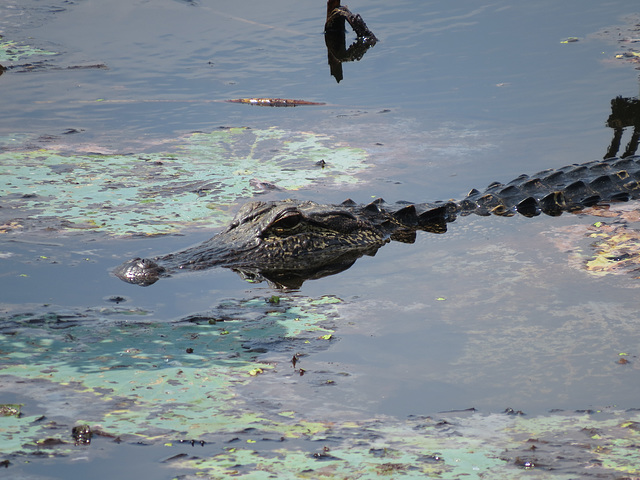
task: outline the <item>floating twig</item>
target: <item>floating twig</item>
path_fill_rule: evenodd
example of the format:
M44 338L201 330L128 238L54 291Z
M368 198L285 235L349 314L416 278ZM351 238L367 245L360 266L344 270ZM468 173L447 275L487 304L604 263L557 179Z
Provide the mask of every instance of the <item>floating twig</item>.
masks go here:
M227 102L234 103L241 103L259 106L280 107L293 107L303 105L325 105L325 103L319 102L313 102L302 100L275 98L243 98L239 99L235 99L227 100Z

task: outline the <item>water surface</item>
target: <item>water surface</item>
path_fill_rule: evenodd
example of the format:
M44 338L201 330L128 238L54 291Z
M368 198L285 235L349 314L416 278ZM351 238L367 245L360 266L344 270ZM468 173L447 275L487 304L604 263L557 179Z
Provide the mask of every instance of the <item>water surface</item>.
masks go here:
M141 154L160 152L188 132L211 132L222 127L276 128L323 135L365 153L364 165L354 182L337 185L321 179L293 191L275 190L259 196L263 199L295 197L338 203L348 196L364 203L375 197L424 201L459 197L494 180L508 181L520 174L603 158L613 133L605 125L612 98L638 94L637 71L613 58L621 46L591 35L634 12L634 2L582 2L579 6L554 2L395 2L393 8L379 1L348 5L361 14L380 41L358 62L344 63L344 79L338 83L330 76L323 33L324 5L280 0L275 2L85 1L44 4L34 1L4 4L3 37L57 54L3 62L9 68L1 78L4 150L53 149L57 151ZM161 254L203 241L220 227L184 226L177 235L141 237L116 235L104 230L15 230L1 235L2 268L0 295L5 323L14 315L45 310L74 313L112 307L116 296L128 310L149 312L149 321L172 324L195 314L214 310L224 301L292 295L292 303L333 296L341 301L331 315L332 341L301 353L302 377L286 363L297 351L283 345L280 337L262 341L255 359L281 368L238 385L233 394L256 410L296 412L296 418L339 422L349 419L391 418L399 422L411 416L471 408L492 414L510 407L534 416L556 409L637 408L638 280L631 275L594 276L570 263L571 251L588 252L588 241L563 251L554 240L568 228L593 224L595 217L570 215L557 218L461 218L444 235L420 234L415 244L392 243L341 274L305 283L298 292L283 292L267 284L249 284L227 269L178 275L146 288L124 284L108 272L126 258ZM224 102L245 97L298 98L326 104L307 108L261 108ZM21 465L9 467L29 478L64 478L73 471L61 461L51 472ZM0 390L0 403L26 402L26 414L37 415L43 401L16 400L7 386ZM29 211L4 210L2 219L29 218ZM160 454L137 460L147 466L164 457ZM630 354L631 365L616 364L620 353Z

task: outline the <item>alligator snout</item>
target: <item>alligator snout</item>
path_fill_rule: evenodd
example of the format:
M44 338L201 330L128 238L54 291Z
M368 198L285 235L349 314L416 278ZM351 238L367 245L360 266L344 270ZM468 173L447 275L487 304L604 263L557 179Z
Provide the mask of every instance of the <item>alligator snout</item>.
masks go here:
M165 269L152 260L138 257L125 262L113 270L114 275L126 282L143 286L147 286L154 283L165 273Z

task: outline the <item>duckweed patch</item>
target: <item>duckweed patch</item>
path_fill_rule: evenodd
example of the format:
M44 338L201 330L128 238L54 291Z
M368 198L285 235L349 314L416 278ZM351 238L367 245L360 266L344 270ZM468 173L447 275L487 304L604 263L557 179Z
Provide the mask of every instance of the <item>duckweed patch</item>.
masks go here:
M603 221L596 221L589 225L574 225L555 228L545 233L559 249L568 253L568 262L572 267L583 270L594 276L616 275L625 274L637 279L640 274L640 213L634 203L603 207L595 207L588 210L591 215L602 217Z
M525 475L529 478L543 479L600 478L607 475L638 474L638 454L635 447L638 435L628 426L636 424L623 419L637 416L637 412L610 411L556 412L547 416L530 418L507 414L447 413L432 417L413 417L403 421L383 419L360 422L323 422L304 432L302 437L273 438L274 431L259 430L250 432L253 437L261 440L224 446L216 454L179 459L174 466L197 470L198 474L179 476L183 480L201 478L271 478L275 476L285 479L336 478L376 479L383 478L512 479Z
M200 478L268 478L275 475L284 479L325 478L395 478L506 479L523 474L538 479L600 478L604 475L638 475L639 411L604 410L556 413L535 417L505 413L453 412L402 419L384 417L349 421L341 411L315 418L238 394L239 387L269 376L274 383L295 381L297 373L289 358L329 347L323 336L336 337L335 325L341 300L331 295L314 299L296 295L281 295L276 305L268 297L226 300L210 311L167 322L155 321L153 312L118 305L78 310L49 307L23 312L5 312L0 319L0 391L21 394L20 403L1 405L5 416L0 417L0 450L9 468L34 456L87 456L86 446L73 441L73 427L81 425L96 438L128 445L147 444L167 449L164 464L185 480ZM269 362L262 361L262 353L269 353Z
M224 128L210 133L191 133L166 153L109 154L69 153L56 148L29 149L26 142L21 150L14 139L6 138L1 142L12 150L0 153L4 223L0 232L13 231L40 222L42 228L81 229L97 229L114 235L171 233L188 226L218 226L228 222L232 215L231 208L240 200L270 189L295 190L317 183L334 187L357 182L354 174L366 168L365 151L335 143L329 136L304 132L292 132L279 129L254 130L247 128ZM10 218L12 212L21 219Z
M259 361L255 346L282 343L281 349L309 350L322 343L315 341L316 334L333 331L326 323L335 313L336 297L314 299L288 297L275 307L262 298L225 301L212 312L187 317L174 322L155 322L152 312L135 312L145 319L132 321L127 307L113 307L75 311L54 310L29 313L14 313L0 318L0 389L9 392L17 391L39 405L28 405L24 416L16 415L0 426L0 450L6 454L19 452L45 438L69 441L68 428L52 428L49 421L35 422L40 416L64 425L76 423L98 425L101 430L123 440L152 442L165 441L181 436L200 438L211 433L231 432L263 422L260 412L235 399L233 387L250 381L258 369L264 376L277 366ZM15 406L5 405L6 412L15 411Z
M0 62L15 62L33 56L46 56L57 55L57 53L45 50L13 41L0 42Z

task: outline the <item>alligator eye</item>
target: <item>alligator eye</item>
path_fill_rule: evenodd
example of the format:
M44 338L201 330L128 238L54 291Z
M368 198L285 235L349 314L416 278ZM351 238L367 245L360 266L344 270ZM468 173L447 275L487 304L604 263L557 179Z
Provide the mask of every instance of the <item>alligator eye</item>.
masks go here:
M298 212L291 212L283 217L276 220L271 226L278 229L287 230L292 229L300 223L302 219L302 214Z

